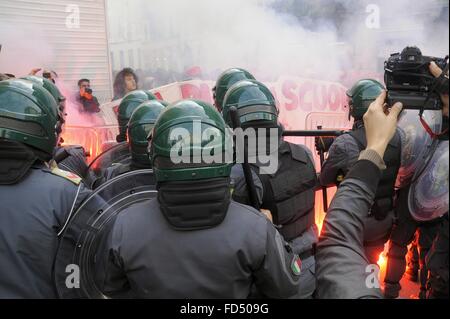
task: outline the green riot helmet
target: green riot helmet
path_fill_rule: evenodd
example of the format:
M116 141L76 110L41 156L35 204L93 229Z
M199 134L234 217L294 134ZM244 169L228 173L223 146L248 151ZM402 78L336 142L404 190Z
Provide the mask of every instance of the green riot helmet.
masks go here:
M64 96L55 84L51 81L45 78L30 75L28 76L23 77L23 79L38 83L39 84L43 86L47 91L49 91L59 106L62 113L63 111L64 113L66 99Z
M147 149L148 149L148 138L155 124L158 117L165 107L160 101L154 100L147 101L138 106L131 116L128 126L128 133L130 150L132 158L135 162L143 165L150 166L151 162Z
M30 75L23 77L23 79L36 83L44 87L53 97L57 103L58 107L58 111L60 124L58 126L57 132L59 135L62 131L62 126L65 122L65 118L66 114L65 111L66 103L66 99L55 84L51 81L45 78Z
M127 137L126 133L127 131L127 126L133 112L139 105L146 101L151 100L156 100L156 98L150 91L136 90L131 92L124 96L119 106L118 110L118 114L119 134L116 138L118 142L122 142L126 141Z
M349 117L352 116L356 120L361 120L368 109L370 105L385 89L383 85L379 82L375 80L371 79L365 79L359 81L350 89L346 93L349 99Z
M240 68L232 68L223 72L219 77L213 90L214 99L215 105L218 111L221 112L223 107L223 101L226 94L229 88L234 84L240 81L248 79L249 80L255 80L255 78L252 74L245 70Z
M159 117L154 128L150 146L152 157L152 164L157 182L174 181L183 181L209 179L221 177L229 177L232 165L232 155L230 161L228 158L230 142L223 119L213 106L199 100L182 100L166 108Z
M232 122L229 111L232 106L237 108L242 127L265 123L274 127L278 125L278 111L275 99L273 95L265 85L255 80L244 80L233 85L228 91L224 98L222 114L225 121L232 128Z
M50 93L42 86L34 82L20 79L13 79L0 82L0 138L3 138L20 142L43 152L49 157L42 160L49 160L57 142L57 136L56 129L58 125L58 108L56 102Z

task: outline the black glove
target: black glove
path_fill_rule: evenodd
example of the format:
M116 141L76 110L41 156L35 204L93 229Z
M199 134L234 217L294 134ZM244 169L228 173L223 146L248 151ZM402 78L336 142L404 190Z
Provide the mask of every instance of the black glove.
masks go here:
M330 137L316 137L315 140L315 147L318 154L322 153L321 152L325 153L328 152L335 139L336 138Z

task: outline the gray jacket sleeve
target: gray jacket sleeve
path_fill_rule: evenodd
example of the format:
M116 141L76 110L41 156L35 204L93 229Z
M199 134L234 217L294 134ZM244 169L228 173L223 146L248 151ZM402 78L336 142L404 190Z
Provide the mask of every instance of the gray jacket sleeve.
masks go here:
M335 185L337 177L340 173L347 174L351 167L355 164L358 159L360 151L356 141L353 137L348 134L343 134L334 141L328 152L328 156L323 165L319 177L319 181L322 186L328 186Z
M341 185L332 202L328 213L325 219L319 243L316 257L317 293L317 298L335 298L346 299L369 298L382 298L378 281L376 265L370 265L365 255L363 246L364 228L364 218L372 204L376 189L381 173L378 167L370 161L362 160L357 162Z
M300 281L300 274L296 273L294 263L298 261L301 264L297 255L293 254L292 250L288 243L285 242L279 233L271 223L267 221L266 255L260 266L254 273L256 286L263 295L270 298L288 298L298 293Z

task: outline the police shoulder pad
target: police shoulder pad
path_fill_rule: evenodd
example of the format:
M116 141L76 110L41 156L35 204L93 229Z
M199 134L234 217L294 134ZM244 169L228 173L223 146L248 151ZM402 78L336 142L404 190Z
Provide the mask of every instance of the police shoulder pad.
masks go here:
M78 185L81 183L82 179L77 175L73 173L59 169L58 167L52 167L50 171L50 173L54 175L59 176L68 180L76 185Z

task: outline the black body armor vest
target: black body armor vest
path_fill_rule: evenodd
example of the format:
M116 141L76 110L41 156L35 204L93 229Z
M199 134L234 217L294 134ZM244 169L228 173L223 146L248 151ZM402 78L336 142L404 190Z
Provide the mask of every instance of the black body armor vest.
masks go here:
M268 209L272 212L274 225L278 225L280 232L286 240L291 240L298 237L315 223L315 213L314 209L315 199L315 189L317 185L317 175L312 161L308 155L307 151L301 146L282 141L280 145L279 152L279 165L276 174L257 174L262 182L264 190L263 202L261 208Z

